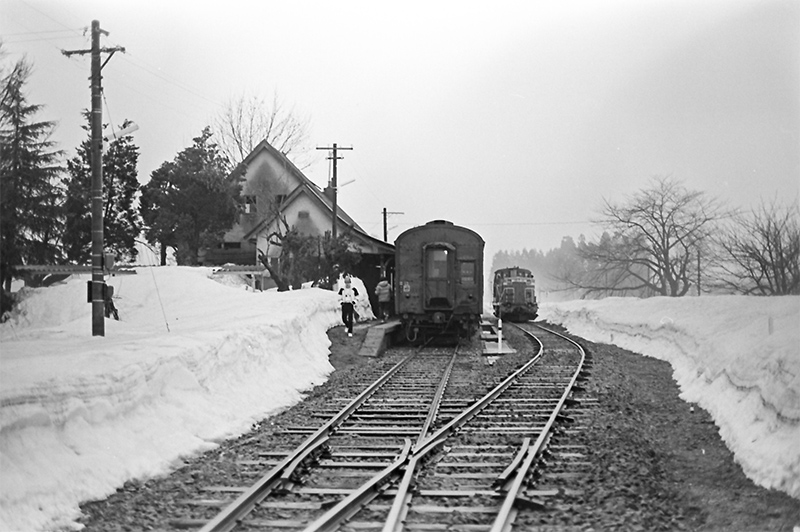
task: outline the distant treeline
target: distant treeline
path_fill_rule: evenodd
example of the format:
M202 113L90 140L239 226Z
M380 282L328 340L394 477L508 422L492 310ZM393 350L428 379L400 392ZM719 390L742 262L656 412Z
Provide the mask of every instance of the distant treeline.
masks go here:
M535 277L537 293L537 297L542 301L554 301L572 299L580 296L579 292L559 279L565 271L569 271L577 268L581 260L577 252L577 245L571 236L562 237L561 246L550 250L545 253L536 249L527 249L512 251L503 250L496 252L492 258L491 270L490 275L500 268L515 267L525 268L531 271ZM582 234L579 238L581 243L585 240Z

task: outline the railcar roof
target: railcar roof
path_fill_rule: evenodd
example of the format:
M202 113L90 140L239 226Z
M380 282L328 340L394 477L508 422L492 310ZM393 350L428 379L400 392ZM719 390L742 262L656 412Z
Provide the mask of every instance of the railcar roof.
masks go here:
M475 237L482 243L486 244L480 234L469 228L457 225L452 222L445 220L434 220L422 225L413 227L405 231L398 236L395 241L396 242L408 235L417 232L434 229L440 229L455 230L472 234Z

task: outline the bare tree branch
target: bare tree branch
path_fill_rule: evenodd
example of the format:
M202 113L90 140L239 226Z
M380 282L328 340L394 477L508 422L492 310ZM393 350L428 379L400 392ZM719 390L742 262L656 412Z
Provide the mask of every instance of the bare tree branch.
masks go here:
M624 202L618 204L605 199L598 222L607 229L599 243L588 243L577 248L586 268L578 275L560 279L575 287L585 290L589 294L623 294L684 296L694 284L692 273L696 273L693 261L707 241L715 223L724 216L716 201L708 198L701 192L687 190L682 183L668 176L654 178L651 188L641 190Z
M750 213L737 215L731 224L723 230L717 240L720 250L720 256L715 266L717 274L715 278L716 285L743 294L768 295L800 295L800 208L797 201L786 207L780 207L776 199L768 204L763 202Z
M309 151L306 145L309 126L309 119L298 116L293 107L288 109L275 92L271 103L267 103L262 96L242 94L229 100L225 108L215 120L213 126L218 138L220 148L234 166L239 163L252 152L255 147L264 140L287 156L294 156L296 165L302 168L309 165L301 161Z

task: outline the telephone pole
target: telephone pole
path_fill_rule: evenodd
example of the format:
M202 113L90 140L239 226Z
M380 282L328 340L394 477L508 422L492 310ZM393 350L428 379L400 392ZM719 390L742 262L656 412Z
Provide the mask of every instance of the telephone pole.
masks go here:
M333 221L332 226L332 237L334 241L337 237L337 225L338 217L337 194L337 160L344 158L342 157L337 157L337 150L352 150L352 147L338 147L336 143L333 143L332 147L317 147L318 150L332 150L332 155L327 158L329 160L333 159L332 179L331 181L332 195Z
M405 214L402 212L387 212L387 208L383 208L383 229L384 241L388 243L388 230L387 221L388 215L394 215Z
M104 230L103 221L102 136L102 99L101 70L116 51L125 51L124 47L100 48L100 34L109 35L106 31L100 29L99 21L93 19L91 29L91 50L61 51L65 56L91 54L91 75L90 80L92 108L91 115L91 160L92 182L91 194L92 200L91 210L92 228L92 277L90 293L92 306L92 336L104 336L105 285L103 267ZM105 62L101 64L101 53L110 53Z

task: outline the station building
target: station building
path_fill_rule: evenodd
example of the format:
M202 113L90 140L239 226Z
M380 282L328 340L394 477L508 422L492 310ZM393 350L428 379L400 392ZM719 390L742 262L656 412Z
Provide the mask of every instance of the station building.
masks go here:
M238 221L225 235L217 247L201 249L198 258L199 265L228 266L233 270L246 271L259 277L256 283L261 289L275 286L259 259L262 252L271 261L280 261L281 247L269 244L269 235L279 231L285 232L284 220L288 227L295 227L302 235L321 236L333 229L333 191L329 186L322 190L309 179L282 153L264 140L231 172L243 178L241 214ZM393 271L394 246L370 235L337 205L336 227L338 234L349 233L355 246L362 255L361 261L352 273L363 280L366 287L375 287L382 273Z

